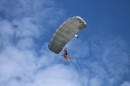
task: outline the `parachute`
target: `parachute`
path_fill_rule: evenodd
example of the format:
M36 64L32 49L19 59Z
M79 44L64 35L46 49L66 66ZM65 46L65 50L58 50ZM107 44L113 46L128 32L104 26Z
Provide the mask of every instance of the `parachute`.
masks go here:
M53 52L57 54L60 53L63 48L70 40L78 31L86 27L87 24L86 23L81 17L77 16L70 18L65 21L57 28L52 37L48 45L48 48Z

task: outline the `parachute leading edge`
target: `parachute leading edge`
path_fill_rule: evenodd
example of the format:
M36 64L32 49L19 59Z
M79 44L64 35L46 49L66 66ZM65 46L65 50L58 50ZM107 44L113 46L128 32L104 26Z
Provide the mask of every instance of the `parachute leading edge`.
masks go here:
M77 16L70 18L65 21L57 28L50 41L48 45L49 49L55 53L57 54L61 52L62 48L67 44L72 37L73 36L80 30L86 27L87 24L86 23L81 17Z

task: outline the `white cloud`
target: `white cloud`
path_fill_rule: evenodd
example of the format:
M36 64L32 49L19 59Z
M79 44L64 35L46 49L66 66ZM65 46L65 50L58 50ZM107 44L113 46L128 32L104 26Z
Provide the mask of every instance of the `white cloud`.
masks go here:
M102 80L101 80L98 78L95 77L90 79L89 86L101 86L102 84Z
M14 32L13 31L13 27L10 22L9 22L6 20L2 21L0 21L0 27L1 25L0 30L0 42L1 46L0 44L1 48L3 48L9 44L11 41L12 43L12 39Z
M79 85L79 81L76 79L79 78L74 69L73 71L71 68L61 64L56 64L54 65L53 65L49 67L45 70L40 71L35 79L36 81L34 86L39 85L37 86L41 85L52 86L52 85L55 86L59 85L59 86L63 85L61 86L78 86Z
M130 86L130 82L126 81L119 86Z
M35 49L35 45L36 46L31 38L23 38L25 39L20 39L17 45L18 48L22 50L31 50Z
M80 82L78 81L79 77L77 73L74 69L69 66L66 66L62 64L54 64L51 62L48 63L47 59L48 57L48 61L49 60L48 56L43 55L43 57L38 59L35 55L34 52L26 51L22 51L22 52L18 49L14 47L10 46L9 45L7 49L0 54L1 59L0 60L0 69L3 69L0 72L1 79L0 77L1 86L12 86L17 85L22 86L20 85L29 86L42 86L40 85L53 86L51 85L55 86L59 85L66 86L79 86Z
M5 50L0 54L1 60L0 58L1 65L2 66L0 66L2 70L0 71L1 73L0 72L1 76L1 80L5 82L14 77L21 77L21 78L25 76L23 75L27 76L31 76L33 74L31 74L35 68L36 66L34 63L36 59L35 58L33 55L33 52L28 51L22 52L16 48L11 46L7 46L9 47L5 49L7 50Z
M28 18L30 17L26 18L28 17L24 18L23 18L19 20L15 20L14 19L13 24L17 26L16 31L16 36L21 37L37 37L38 36L40 32L39 33L38 25L37 27L34 23L33 25L33 21L32 18Z

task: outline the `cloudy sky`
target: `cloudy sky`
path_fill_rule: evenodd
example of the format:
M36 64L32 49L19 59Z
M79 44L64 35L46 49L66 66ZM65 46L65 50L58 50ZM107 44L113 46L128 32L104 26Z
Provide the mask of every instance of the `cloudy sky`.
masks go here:
M130 0L99 0L101 1L93 0L33 0L1 0L0 3L0 86L130 86L130 24ZM52 52L48 49L48 43L54 32L59 25L65 20L74 16L79 16L83 18L87 23L87 27L77 33L80 38L78 39L74 38L67 44L69 56L71 57L71 61L69 62L60 55L62 54L56 54Z

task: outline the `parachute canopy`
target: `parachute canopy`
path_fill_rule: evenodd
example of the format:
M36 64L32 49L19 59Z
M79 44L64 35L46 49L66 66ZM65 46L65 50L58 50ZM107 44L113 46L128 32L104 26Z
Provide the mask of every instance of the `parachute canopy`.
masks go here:
M67 44L72 37L73 36L80 30L83 28L85 28L87 24L86 23L81 17L77 16L70 18L65 21L57 28L52 37L48 45L49 49L55 53L57 54L61 52L62 48Z

